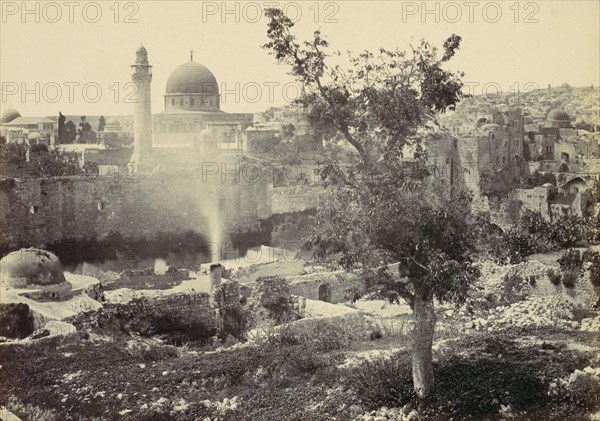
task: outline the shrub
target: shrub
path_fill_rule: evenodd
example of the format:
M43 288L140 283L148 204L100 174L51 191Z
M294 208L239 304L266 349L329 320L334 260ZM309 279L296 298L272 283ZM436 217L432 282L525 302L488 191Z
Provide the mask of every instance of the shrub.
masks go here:
M542 216L540 212L533 211L529 210L525 210L520 220L520 226L526 231L531 234L539 234L544 236L548 236L550 229L550 223Z
M580 275L580 272L573 270L566 270L568 271L563 271L562 278L562 282L565 287L571 289L575 287L576 282Z
M384 406L390 406L394 407L401 406L411 399L413 395L413 389L411 369L411 360L409 352L405 351L398 354L390 358L379 359L374 361L367 361L358 366L349 370L346 376L347 385L354 390L360 398L362 402L370 409L375 409Z
M528 278L528 280L529 284L533 287L535 287L537 283L536 278L534 275L530 275Z
M595 410L600 408L600 380L595 376L588 374L583 374L576 377L568 386L572 400L578 405L588 410Z
M556 269L552 268L546 271L546 275L547 275L551 283L557 286L560 285L560 284L562 280L562 276L561 272Z
M584 262L588 262L589 264L590 281L594 287L600 287L600 253L589 249L582 253L582 258Z
M579 243L584 239L585 229L584 219L574 215L570 215L568 216L562 216L551 224L550 240L559 247L571 247Z
M498 302L506 306L525 299L529 293L528 283L519 275L515 271L504 276L501 284L500 295L498 298Z
M383 336L380 330L375 330L371 332L370 333L370 340L372 341L382 339Z
M536 238L530 234L522 232L522 230L513 228L504 232L491 242L490 246L491 252L495 261L500 264L516 264L527 260L527 256L535 253L541 251Z
M581 272L583 269L583 262L584 264L583 254L578 251L579 250L569 249L558 259L558 263L563 271L577 271Z

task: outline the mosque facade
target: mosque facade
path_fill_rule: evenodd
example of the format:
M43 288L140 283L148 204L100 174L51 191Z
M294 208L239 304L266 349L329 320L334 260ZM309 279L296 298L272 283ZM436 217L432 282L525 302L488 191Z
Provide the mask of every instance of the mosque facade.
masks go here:
M190 57L190 61L177 67L168 78L164 98L164 111L150 116L150 102L151 68L148 59L148 53L143 46L136 51L136 61L132 68L132 79L138 90L138 101L134 109L134 154L132 161L140 160L139 153L143 157L150 148L178 148L191 149L196 152L204 154L219 149L244 149L245 130L253 124L253 113L228 113L221 110L219 88L216 77L210 70Z

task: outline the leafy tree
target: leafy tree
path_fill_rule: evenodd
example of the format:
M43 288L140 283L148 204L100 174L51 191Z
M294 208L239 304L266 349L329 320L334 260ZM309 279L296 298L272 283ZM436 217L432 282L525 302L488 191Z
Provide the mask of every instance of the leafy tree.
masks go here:
M105 124L106 124L104 116L101 116L99 120L98 127L98 132L104 131Z
M78 143L96 143L96 134L89 122L87 122L86 116L82 116L79 125L80 129L77 130L78 138Z
M530 234L535 234L548 235L551 229L550 224L542 215L540 212L534 211L528 209L523 212L520 221L520 226L526 231Z
M0 162L9 164L18 165L24 163L26 159L26 146L14 143L8 143L0 145Z
M499 199L507 197L508 193L518 185L514 175L514 167L510 164L509 166L496 171L497 170L490 170L482 172L480 176L480 190L482 195L490 197L494 197Z
M77 135L77 128L74 122L70 120L65 124L64 139L61 138L61 143L67 143L71 144L75 142Z
M49 150L46 148L45 150L41 149L37 153L35 158L36 168L40 176L44 178L62 176L71 176L82 172L79 165L79 155L75 152L66 152L55 149Z
M549 183L556 187L557 180L554 174L550 173L541 173L536 170L535 172L526 178L521 180L519 188L532 188L544 185L544 184Z
M59 143L68 143L67 140L67 135L66 131L65 122L66 119L64 115L60 112L59 111L58 126L58 137Z
M298 101L309 109L308 117L335 129L356 151L351 162L344 166L337 162L328 162L320 173L328 192L317 216L319 230L313 238L315 243L343 243L340 252L330 256L345 267L363 270L366 280L367 290L396 302L402 299L412 307L415 318L413 357L413 382L415 391L422 399L430 394L433 386L432 347L435 322L434 299L461 303L466 299L469 286L479 274L469 258L474 249L474 240L469 219L470 197L447 183L429 178L421 143L424 137L419 130L427 130L438 113L457 103L463 95L461 73L453 73L442 68L454 55L460 44L460 36L452 35L444 42L442 58L438 58L438 50L424 40L409 52L382 49L376 54L367 51L350 57L350 69L328 66L326 50L328 43L318 30L312 40L299 44L290 31L294 23L279 9L267 9L266 14L269 19L266 48L280 61L291 66L291 72L306 88L306 92ZM406 146L414 147L414 160L409 162L402 156ZM397 274L387 264L400 261Z
M543 251L536 237L524 231L520 228L512 228L505 231L490 242L490 252L496 262L500 264L516 264L527 260L527 257L537 252Z
M575 215L563 215L554 221L551 225L550 240L559 247L567 248L572 247L582 242L585 236L586 226L585 222L582 218Z
M285 139L289 139L293 138L295 130L295 126L291 123L286 124L282 125L282 137Z

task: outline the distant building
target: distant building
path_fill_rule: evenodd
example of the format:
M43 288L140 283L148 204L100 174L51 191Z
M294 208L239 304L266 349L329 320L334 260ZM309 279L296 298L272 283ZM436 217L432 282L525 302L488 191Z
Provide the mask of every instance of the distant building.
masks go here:
M0 128L0 134L6 138L7 142L18 143L54 145L57 127L53 121L44 117L23 117L15 109L7 109L2 113Z

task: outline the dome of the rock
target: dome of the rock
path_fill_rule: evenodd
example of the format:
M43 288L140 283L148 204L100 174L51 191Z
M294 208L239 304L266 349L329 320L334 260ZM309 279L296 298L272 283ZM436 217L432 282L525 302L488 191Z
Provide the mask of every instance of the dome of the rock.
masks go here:
M218 87L216 78L210 70L201 64L193 61L190 61L180 66L172 72L168 79L166 89L166 94L218 94Z

